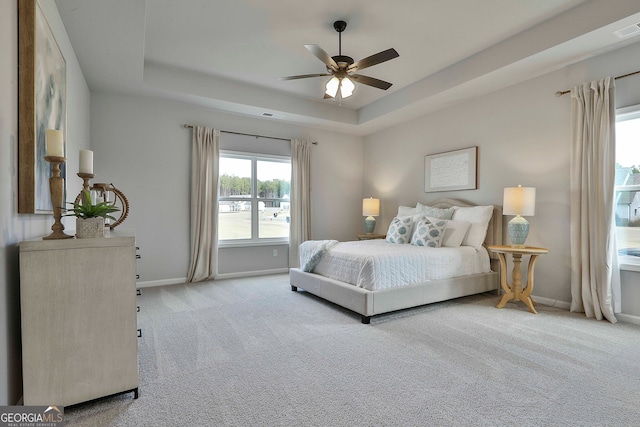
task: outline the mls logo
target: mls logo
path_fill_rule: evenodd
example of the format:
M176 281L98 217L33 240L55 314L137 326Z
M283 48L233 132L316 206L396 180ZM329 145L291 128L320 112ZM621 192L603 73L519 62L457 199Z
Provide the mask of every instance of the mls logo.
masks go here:
M64 427L64 408L56 406L5 406L0 408L0 427Z

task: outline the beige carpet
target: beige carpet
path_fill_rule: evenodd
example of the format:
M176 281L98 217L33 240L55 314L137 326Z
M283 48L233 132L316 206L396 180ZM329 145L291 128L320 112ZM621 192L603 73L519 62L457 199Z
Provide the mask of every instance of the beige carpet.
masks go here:
M612 324L540 305L538 315L531 314L519 303L510 303L502 310L495 309L496 295L477 295L373 318L371 325L361 325L359 316L303 292L290 292L287 275L225 280L208 283L143 289L139 322L144 334L139 340L140 399L134 400L127 394L66 410L67 426L640 426L640 327L624 323Z

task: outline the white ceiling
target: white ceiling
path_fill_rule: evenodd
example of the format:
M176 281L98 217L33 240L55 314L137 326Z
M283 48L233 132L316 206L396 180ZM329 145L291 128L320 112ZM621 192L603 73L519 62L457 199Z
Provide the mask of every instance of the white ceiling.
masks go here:
M230 112L260 117L266 112L275 115L269 119L320 127L363 135L446 106L552 71L596 54L638 41L640 37L618 38L612 32L640 21L640 1L632 0L320 0L313 1L293 0L55 0L88 84L93 91L111 91L157 96ZM393 46L401 57L363 70L362 74L394 83L387 92L359 84L351 98L341 101L321 99L327 77L287 81L279 80L283 76L326 72L324 65L304 48L303 44L318 44L331 55L338 55L338 35L332 23L340 18L349 24L342 36L342 53L358 60Z

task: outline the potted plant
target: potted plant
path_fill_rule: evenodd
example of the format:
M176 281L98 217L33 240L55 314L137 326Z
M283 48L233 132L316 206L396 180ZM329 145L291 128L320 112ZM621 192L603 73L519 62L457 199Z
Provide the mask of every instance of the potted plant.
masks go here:
M105 202L93 203L91 195L89 191L83 190L80 203L68 203L73 204L73 209L66 209L67 214L65 216L76 216L76 237L81 238L104 237L104 222L105 218L116 220L111 214L120 210L112 204Z

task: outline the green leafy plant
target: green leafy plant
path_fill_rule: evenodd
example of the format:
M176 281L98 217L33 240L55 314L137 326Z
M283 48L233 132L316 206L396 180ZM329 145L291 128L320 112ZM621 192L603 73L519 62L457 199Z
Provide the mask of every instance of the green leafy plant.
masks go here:
M85 219L97 217L110 218L108 219L117 220L109 214L121 210L112 204L105 202L94 204L93 203L90 192L84 189L82 195L80 203L76 203L66 202L73 205L73 209L67 209L64 211L68 212L63 216L74 216Z

